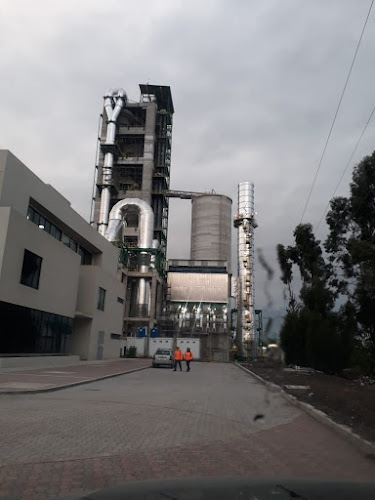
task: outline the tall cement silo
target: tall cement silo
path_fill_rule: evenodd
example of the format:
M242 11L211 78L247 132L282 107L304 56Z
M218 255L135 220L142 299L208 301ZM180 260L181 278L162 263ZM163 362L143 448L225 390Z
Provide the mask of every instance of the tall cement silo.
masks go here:
M228 197L224 195L212 194L205 194L192 197L192 215L191 238L191 260L218 260L227 261L230 268L231 254L231 228L232 224L231 211L232 200Z

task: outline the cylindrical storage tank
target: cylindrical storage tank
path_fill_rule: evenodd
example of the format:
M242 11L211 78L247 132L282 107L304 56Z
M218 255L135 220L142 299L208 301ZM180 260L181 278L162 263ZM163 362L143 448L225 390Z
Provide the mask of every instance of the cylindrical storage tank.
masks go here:
M197 196L192 198L192 214L191 237L191 260L222 260L227 261L230 268L231 254L231 232L232 222L231 209L232 201L229 197L222 195L209 194Z

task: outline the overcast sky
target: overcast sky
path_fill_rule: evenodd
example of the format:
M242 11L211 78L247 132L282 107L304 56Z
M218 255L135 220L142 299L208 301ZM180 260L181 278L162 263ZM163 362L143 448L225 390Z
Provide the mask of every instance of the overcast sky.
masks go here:
M256 244L277 272L270 289L276 310L282 306L282 288L276 266L275 247L278 242L290 244L293 229L300 220L305 202L371 0L160 0L144 1L116 0L2 0L0 8L0 148L9 149L44 181L50 183L71 201L73 207L85 218L89 217L98 120L105 91L111 87L123 87L131 100L139 100L138 83L170 85L175 107L172 156L171 188L190 190L214 190L232 197L235 212L237 183L246 179L254 182L259 225L256 234ZM341 110L304 220L317 224L345 166L375 101L375 8L370 18ZM190 205L188 201L171 200L169 258L189 257ZM256 263L256 306L266 308L268 300L264 292L266 272ZM375 149L374 127L371 123L354 159L353 164ZM346 194L350 175L349 171L338 194Z

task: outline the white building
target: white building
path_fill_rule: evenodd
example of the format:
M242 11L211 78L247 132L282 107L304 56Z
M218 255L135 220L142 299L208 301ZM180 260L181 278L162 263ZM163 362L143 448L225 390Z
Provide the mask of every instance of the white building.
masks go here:
M82 360L114 358L119 356L123 326L125 287L121 281L122 271L118 263L118 250L102 236L71 208L70 203L50 185L44 183L6 149L0 152L0 354L29 353L79 354Z

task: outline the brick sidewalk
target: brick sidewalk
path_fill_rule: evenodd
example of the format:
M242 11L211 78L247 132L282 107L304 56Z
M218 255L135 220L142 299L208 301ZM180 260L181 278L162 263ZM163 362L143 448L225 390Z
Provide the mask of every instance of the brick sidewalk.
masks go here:
M127 358L123 359L87 362L87 364L82 364L60 367L33 369L14 371L0 371L0 394L12 394L34 392L41 392L55 390L71 386L87 383L144 368L150 366L151 362L149 359L132 359Z
M375 459L359 452L335 433L296 408L231 364L196 363L189 373L161 369L137 371L131 374L51 393L4 396L0 399L0 499L44 500L83 494L131 480L166 479L212 476L252 476L256 478L303 478L349 480L358 482L375 480ZM255 419L261 413L263 418Z
M21 464L0 467L0 483L2 492L8 492L4 497L0 492L0 498L27 500L50 499L71 495L82 495L91 491L104 488L132 480L172 479L194 477L251 476L257 478L307 478L325 480L345 479L358 482L375 480L375 466L374 461L361 456L346 443L306 415L301 415L294 422L229 441L224 438L215 442L146 451L132 452L126 454L77 460Z

